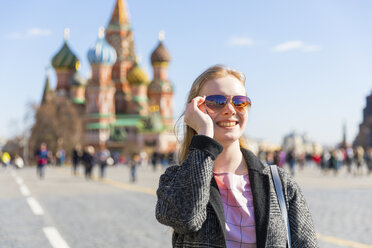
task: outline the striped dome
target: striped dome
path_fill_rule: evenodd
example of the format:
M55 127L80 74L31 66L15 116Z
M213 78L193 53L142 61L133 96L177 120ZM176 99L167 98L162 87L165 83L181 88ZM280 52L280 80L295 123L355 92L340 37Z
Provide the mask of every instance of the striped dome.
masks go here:
M67 41L65 41L62 47L58 53L52 58L52 66L56 69L63 69L76 70L79 65L79 61L75 54L74 54L68 46Z
M157 47L153 52L151 56L151 62L152 64L162 62L166 62L167 64L170 60L170 55L166 48L164 46L162 41L160 41Z
M89 49L88 54L88 59L91 65L92 64L101 64L112 65L115 63L117 56L115 49L104 39L104 33L103 29L100 29L99 33L99 37L94 45Z
M130 84L134 84L141 85L139 84L148 85L150 84L150 82L145 72L136 64L129 72L127 78Z

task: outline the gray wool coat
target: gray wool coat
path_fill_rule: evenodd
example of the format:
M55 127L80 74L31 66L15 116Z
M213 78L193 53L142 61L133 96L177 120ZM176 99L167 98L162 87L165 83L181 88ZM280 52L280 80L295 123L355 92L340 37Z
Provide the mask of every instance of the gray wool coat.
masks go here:
M159 185L157 192L156 217L160 223L172 227L174 231L172 239L173 247L226 247L225 219L223 205L216 182L213 176L213 169L214 161L223 148L218 142L206 136L196 135L192 140L187 158L182 164L169 167L160 178ZM262 164L252 152L242 149L243 156L248 166L248 172L253 198L256 232L257 248L272 247L286 247L286 231L285 224L282 218L269 167ZM291 243L293 248L318 247L311 216L300 188L291 176L283 170L279 169L287 206L291 232Z

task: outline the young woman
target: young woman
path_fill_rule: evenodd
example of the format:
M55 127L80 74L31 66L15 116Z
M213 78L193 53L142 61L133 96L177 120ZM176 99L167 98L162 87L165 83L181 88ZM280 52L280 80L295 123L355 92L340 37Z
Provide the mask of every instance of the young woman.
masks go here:
M183 142L180 148L179 165L169 167L161 177L157 194L156 216L158 221L174 229L172 241L173 247L281 247L286 247L286 227L282 217L272 180L269 167L262 164L254 154L246 149L242 137L247 121L251 100L246 96L245 85L245 78L242 73L220 66L213 66L206 70L196 79L191 88L184 116L184 121L186 125ZM283 170L279 169L287 205L291 234L292 248L318 247L310 213L300 189L292 177Z

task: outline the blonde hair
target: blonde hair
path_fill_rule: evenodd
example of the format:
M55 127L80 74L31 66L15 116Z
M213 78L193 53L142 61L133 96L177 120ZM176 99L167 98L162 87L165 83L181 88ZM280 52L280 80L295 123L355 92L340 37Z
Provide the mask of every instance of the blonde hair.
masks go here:
M193 83L190 90L187 100L187 104L191 102L195 97L199 96L200 91L207 81L228 76L232 76L236 78L245 86L245 79L246 79L244 74L236 70L234 70L222 65L215 65L210 67L197 77ZM191 142L193 136L197 134L194 129L185 124L181 120L185 113L184 111L177 121L176 125L180 124L184 124L183 127L184 131L183 139L181 143L178 155L178 162L181 163L185 160L188 154L188 149ZM247 148L247 144L241 136L239 140L240 147Z

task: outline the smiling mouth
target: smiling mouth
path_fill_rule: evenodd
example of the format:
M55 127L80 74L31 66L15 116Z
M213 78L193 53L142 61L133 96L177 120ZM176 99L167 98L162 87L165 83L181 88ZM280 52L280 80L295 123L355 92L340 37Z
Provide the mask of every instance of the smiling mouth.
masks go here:
M222 122L217 122L217 125L221 127L233 127L237 125L239 123L236 121L220 121Z

